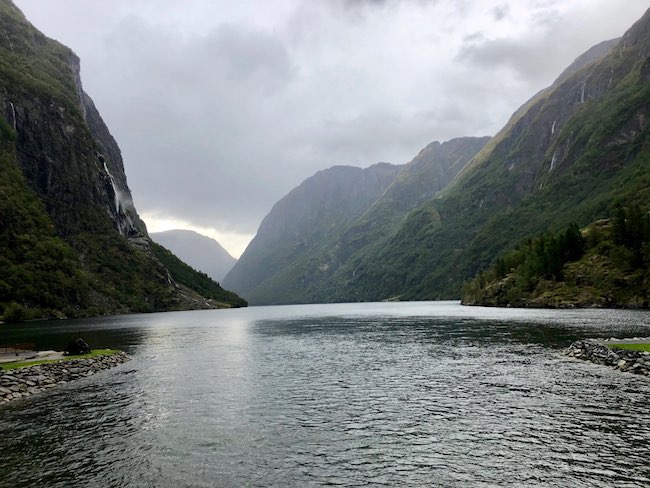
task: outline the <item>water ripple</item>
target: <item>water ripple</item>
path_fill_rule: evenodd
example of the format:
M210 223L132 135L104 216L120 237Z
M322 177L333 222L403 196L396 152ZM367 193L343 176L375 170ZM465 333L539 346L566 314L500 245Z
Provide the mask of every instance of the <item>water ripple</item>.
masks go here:
M442 306L425 315L421 304L364 305L321 307L317 309L284 307L284 317L276 309L135 316L74 324L75 328L125 347L134 355L134 360L117 368L0 408L0 486L109 486L161 487L266 486L633 487L650 486L650 381L560 356L559 349L578 336L650 334L650 316L626 312L567 312L488 311L486 318L460 307ZM71 328L71 324L50 324L52 338Z

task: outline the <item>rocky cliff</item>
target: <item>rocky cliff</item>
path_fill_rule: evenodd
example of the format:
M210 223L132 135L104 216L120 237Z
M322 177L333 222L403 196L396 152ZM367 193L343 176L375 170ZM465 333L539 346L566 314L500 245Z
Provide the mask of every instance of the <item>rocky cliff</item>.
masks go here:
M0 124L1 197L0 246L5 262L0 272L0 313L25 309L35 314L71 315L212 306L209 301L178 284L156 257L150 244L145 226L136 212L127 183L120 151L89 96L82 89L78 57L68 48L46 37L32 26L10 0L0 0Z

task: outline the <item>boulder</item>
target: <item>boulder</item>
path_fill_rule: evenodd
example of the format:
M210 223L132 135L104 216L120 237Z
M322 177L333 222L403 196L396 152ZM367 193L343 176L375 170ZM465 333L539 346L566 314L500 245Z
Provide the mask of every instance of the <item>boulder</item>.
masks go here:
M67 346L64 352L64 355L78 355L87 354L91 352L90 346L81 338L77 338L70 341Z

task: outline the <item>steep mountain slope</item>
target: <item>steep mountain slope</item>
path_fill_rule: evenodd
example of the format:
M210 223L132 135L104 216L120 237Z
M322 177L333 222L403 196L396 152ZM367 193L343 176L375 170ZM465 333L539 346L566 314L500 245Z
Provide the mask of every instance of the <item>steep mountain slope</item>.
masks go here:
M380 248L388 237L395 231L406 214L446 186L462 168L490 139L485 138L460 138L443 143L435 142L426 147L409 163L400 167L376 165L365 170L369 175L380 169L390 168L381 184L372 187L372 191L363 193L362 199L356 190L359 184L350 176L354 174L362 176L363 172L357 168L336 167L319 173L306 181L276 205L260 228L256 237L224 282L254 303L284 303L329 301L336 291L332 285L340 273L347 273L351 257L369 248ZM346 179L352 186L338 186L335 192L324 180L335 176L340 180ZM291 213L297 208L302 209L309 205L310 219L295 218ZM301 222L288 232L283 231L279 221ZM325 218L333 207L337 209L337 219L334 225ZM283 248L285 258L278 260L273 254ZM268 237L268 228L277 230L273 239ZM267 275L259 275L258 270L265 265L267 270ZM314 200L314 186L323 189ZM344 200L355 204L344 209L341 205ZM300 252L292 254L297 242Z
M215 240L192 231L177 229L149 234L151 239L171 251L195 269L205 273L215 281L220 282L237 261Z
M234 290L252 303L282 303L305 300L305 274L319 274L318 255L335 244L342 230L369 207L386 189L400 171L400 167L385 163L379 163L364 169L347 166L336 166L319 172L306 180L275 204L271 211L263 220L255 237L237 263L224 279L224 286Z
M341 236L336 248L336 259L334 263L339 263L318 290L314 290L314 299L321 301L344 301L354 299L354 295L342 296L338 289L340 282L345 280L348 275L354 274L357 260L366 254L383 249L393 234L397 231L407 215L446 187L475 155L490 141L490 137L463 137L440 143L436 141L428 145L409 163L368 211L349 226Z
M174 281L169 272L155 256L145 227L134 208L124 172L120 151L88 95L83 92L79 75L79 60L71 50L37 31L9 0L0 0L0 209L0 254L4 262L0 269L0 314L5 316L80 315L115 312L162 310L217 306L195 292Z
M648 12L610 49L596 50L580 58L550 87L540 92L515 113L504 129L469 163L456 180L437 197L409 215L400 230L384 249L364 255L358 262L353 275L338 283L339 296L368 300L394 297L405 299L459 298L461 283L486 267L506 251L515 247L523 237L536 235L549 229L558 231L573 222L583 225L608 215L615 202L639 203L648 201L650 152L647 121L650 114L650 16Z

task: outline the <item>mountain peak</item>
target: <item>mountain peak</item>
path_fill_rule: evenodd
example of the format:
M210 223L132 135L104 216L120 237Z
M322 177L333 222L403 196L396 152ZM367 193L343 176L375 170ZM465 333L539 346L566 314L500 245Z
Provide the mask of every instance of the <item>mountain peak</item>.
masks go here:
M150 233L151 239L171 251L195 269L205 273L219 283L237 261L223 248L219 242L212 238L191 230L179 229Z

